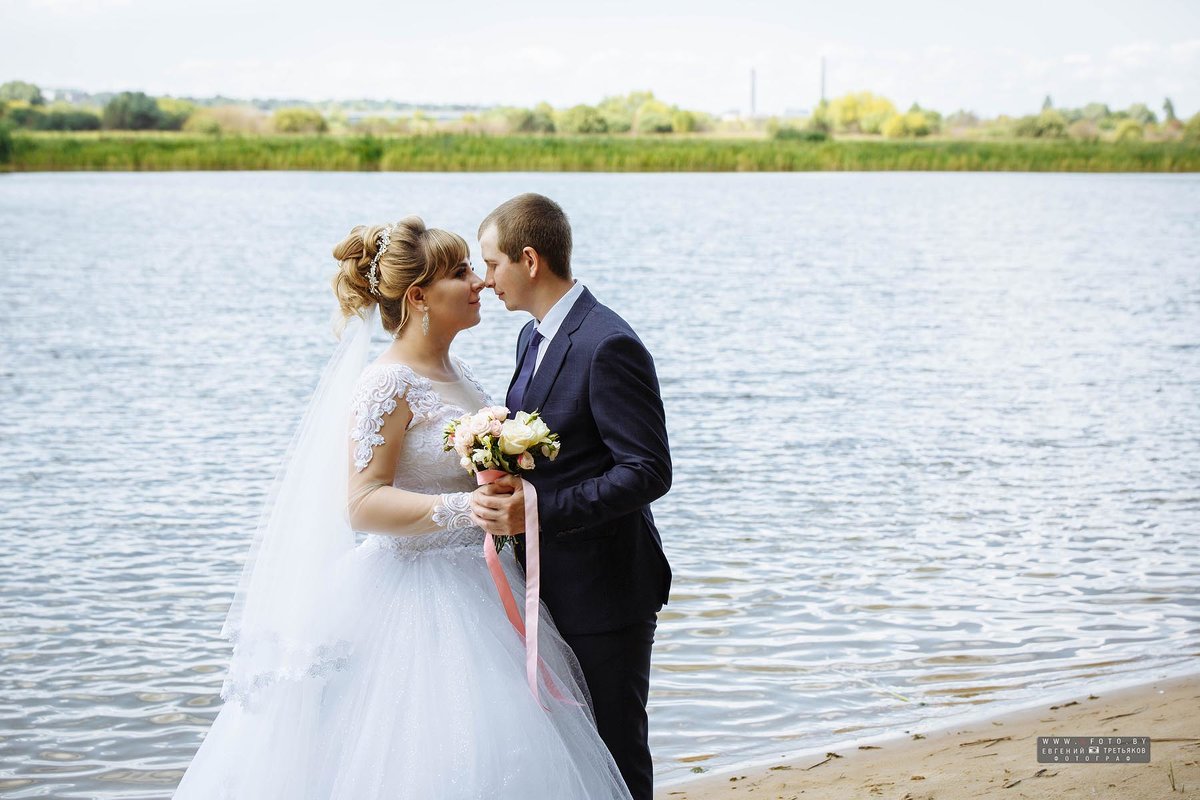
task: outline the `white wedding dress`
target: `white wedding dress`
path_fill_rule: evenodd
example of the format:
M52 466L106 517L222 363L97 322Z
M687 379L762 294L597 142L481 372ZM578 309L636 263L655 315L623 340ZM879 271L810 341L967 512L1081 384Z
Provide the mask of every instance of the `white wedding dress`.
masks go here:
M336 562L312 625L340 644L317 654L303 674L258 675L249 689L227 682L222 694L226 701L176 791L175 800L318 800L468 800L593 800L630 797L619 772L596 731L579 666L542 606L539 651L557 687L574 702L555 699L543 685L541 709L526 683L524 645L506 617L482 553L483 530L469 525L417 536L369 535ZM442 427L452 418L492 403L461 360L459 385L434 383L399 364L373 365L362 373L355 399L356 462L371 456L373 437L401 395L414 413L396 469L395 486L428 495L472 490L475 481L442 446ZM500 554L509 581L519 598L525 583L510 548Z

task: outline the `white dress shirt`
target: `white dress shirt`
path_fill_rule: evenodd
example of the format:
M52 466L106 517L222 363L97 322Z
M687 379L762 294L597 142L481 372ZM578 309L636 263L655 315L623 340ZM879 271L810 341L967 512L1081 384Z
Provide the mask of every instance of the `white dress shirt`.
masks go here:
M538 322L535 329L541 334L544 340L539 346L534 369L534 375L542 362L551 341L557 333L563 322L584 290L585 286L576 279L571 289L545 314L543 319Z

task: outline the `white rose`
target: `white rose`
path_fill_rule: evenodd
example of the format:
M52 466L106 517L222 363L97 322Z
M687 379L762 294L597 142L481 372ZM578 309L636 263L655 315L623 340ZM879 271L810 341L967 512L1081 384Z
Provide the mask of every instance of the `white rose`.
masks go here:
M503 423L499 441L501 451L508 455L517 455L527 450L537 442L539 437L534 436L530 426L517 420L508 420Z
M524 425L529 426L532 432L535 436L535 442L547 438L550 434L549 428L541 418L539 412L517 412L516 421Z
M504 406L492 406L485 409L488 412L497 420L503 422L508 417L509 409Z
M550 434L550 430L543 420L539 418L530 421L528 424L534 437L535 442L539 442L546 439Z
M469 471L473 469L472 460L467 456L465 455L461 458L460 463L461 467Z

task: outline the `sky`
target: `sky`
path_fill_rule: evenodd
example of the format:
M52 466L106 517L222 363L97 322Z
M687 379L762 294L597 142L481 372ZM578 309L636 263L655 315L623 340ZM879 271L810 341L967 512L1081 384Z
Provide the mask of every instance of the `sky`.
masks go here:
M826 94L830 97L862 89L882 94L903 108L914 102L946 112L964 108L985 116L1035 112L1047 94L1060 108L1098 101L1119 109L1143 101L1157 113L1168 96L1182 117L1200 111L1200 3L1195 0L1072 0L825 2L626 0L587 3L369 0L270 0L0 0L0 80L27 80L45 88L72 88L91 92L137 90L156 95L300 98L309 100L366 98L417 103L531 106L544 100L560 108L634 90L650 90L669 103L714 113L750 111L750 70L756 72L756 112L767 115L812 108L821 96L821 58L826 62Z

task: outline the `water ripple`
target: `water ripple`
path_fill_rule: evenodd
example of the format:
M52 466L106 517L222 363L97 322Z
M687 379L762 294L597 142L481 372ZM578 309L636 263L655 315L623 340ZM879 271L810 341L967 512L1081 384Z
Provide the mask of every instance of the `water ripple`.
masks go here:
M1102 683L1195 668L1200 654L1200 436L1200 274L1194 261L1200 180L1191 176L936 175L321 175L227 174L0 175L0 443L0 792L9 797L162 798L174 787L216 713L228 647L218 634L267 485L329 349L329 248L356 223L422 213L430 223L469 233L494 205L519 190L546 191L573 214L579 275L642 333L660 371L676 468L675 489L654 508L677 577L655 644L651 705L652 745L660 780L914 726L948 715L1010 705L1087 680ZM523 320L487 298L484 323L455 345L491 388L506 384L513 340Z

